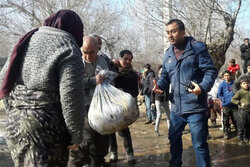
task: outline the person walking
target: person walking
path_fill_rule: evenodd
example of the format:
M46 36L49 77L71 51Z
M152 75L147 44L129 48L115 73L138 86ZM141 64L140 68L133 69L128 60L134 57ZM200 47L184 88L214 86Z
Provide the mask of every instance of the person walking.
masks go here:
M156 117L155 130L155 134L156 136L160 136L159 129L160 120L162 115L162 113L166 113L166 119L167 127L169 130L170 122L170 118L169 101L169 90L168 88L162 93L154 93L156 92L152 91L152 97L151 95L152 102L152 106L153 104L155 109L156 107ZM157 75L154 79L154 84L156 83L161 75L162 69L162 65L160 65L157 70L158 74Z
M114 81L115 85L115 87L127 93L128 93L136 99L139 93L138 88L138 77L137 73L133 70L132 62L133 58L133 55L131 51L127 50L122 50L119 55L120 58L116 67L116 71L118 75L115 79ZM128 163L130 164L134 164L136 163L136 159L134 156L134 152L133 148L131 135L130 132L129 127L128 127L124 129L118 132L118 133L122 138L124 147L126 151L128 159ZM114 133L110 135L110 151L111 155L110 158L110 162L116 162L118 159L117 145L116 134Z
M171 157L169 163L169 167L177 167L182 165L182 153L183 149L182 140L182 133L185 128L186 124L188 124L190 128L192 139L192 143L195 151L196 159L196 166L201 167L210 167L210 158L207 140L207 122L206 113L208 108L207 105L207 92L209 92L217 76L217 71L208 52L205 44L199 41L194 40L192 37L185 37L185 27L182 21L178 19L171 19L166 25L167 35L168 39L171 44L165 53L164 61L162 67L162 72L157 84L153 89L156 93L160 93L168 88L170 83L172 85L170 99L171 103L170 122L169 134L170 146L170 151Z
M151 122L154 126L155 125L155 121L156 117L155 108L152 107L152 101L151 97L153 85L153 80L155 76L155 74L153 70L152 71L151 66L150 64L146 64L145 66L144 64L143 80L143 84L142 89L143 87L142 94L144 95L145 99L145 103L147 115L147 119L145 123L146 124L150 124Z
M69 154L68 149L75 149L82 141L83 135L84 103L83 81L84 67L82 61L80 47L82 46L83 30L83 24L79 16L73 10L61 10L46 19L40 28L32 30L20 39L2 70L0 76L0 83L1 87L0 94L0 99L3 99L7 114L6 133L5 137L15 165L20 167L35 166L59 166L63 167L67 165L68 158Z

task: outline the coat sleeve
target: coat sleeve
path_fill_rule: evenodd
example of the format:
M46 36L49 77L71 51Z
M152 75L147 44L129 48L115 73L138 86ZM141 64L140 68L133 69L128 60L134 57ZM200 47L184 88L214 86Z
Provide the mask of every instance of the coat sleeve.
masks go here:
M83 83L84 67L80 56L74 55L70 55L64 59L60 61L58 68L59 80L59 85L60 99L62 107L62 111L64 119L65 119L66 126L71 136L71 142L75 144L80 144L82 141L83 137L84 117L85 115L84 98Z
M220 102L224 102L223 91L223 84L222 82L219 86L217 94L217 97L222 101Z
M199 60L199 67L202 72L203 76L203 80L202 81L199 85L201 87L202 91L209 92L211 89L213 85L215 80L217 77L217 70L208 52L207 48L204 48L199 54L198 52Z
M162 67L162 70L161 75L158 81L157 82L158 87L162 90L167 90L169 87L170 82L169 75L166 68L167 56L165 56Z

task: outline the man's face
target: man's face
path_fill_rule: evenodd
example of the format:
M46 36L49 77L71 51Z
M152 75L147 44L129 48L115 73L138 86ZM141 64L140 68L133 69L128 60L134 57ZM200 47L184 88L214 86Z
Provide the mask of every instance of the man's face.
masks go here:
M224 75L224 79L226 82L230 82L231 78L231 75L229 73L225 73Z
M180 31L176 22L175 22L171 24L166 26L167 37L169 42L174 45L175 45L175 46L180 44L183 43L183 42L185 38L185 32L184 30Z
M90 44L84 44L83 42L83 45L81 49L82 51L83 56L85 60L91 63L94 63L96 60L98 51L98 47L95 46Z
M158 72L158 75L161 75L162 69L161 67Z
M248 89L248 82L242 82L240 85L242 89Z
M131 54L124 54L124 56L118 61L120 61L120 65L124 68L130 68L131 66L132 61L133 57Z
M245 45L248 45L249 44L249 40L244 40Z
M250 66L248 66L247 71L249 75L250 73Z

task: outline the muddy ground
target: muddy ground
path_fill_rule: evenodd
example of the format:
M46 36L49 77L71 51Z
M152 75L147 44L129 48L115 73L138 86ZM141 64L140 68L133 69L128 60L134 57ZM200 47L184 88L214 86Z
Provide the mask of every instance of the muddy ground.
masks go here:
M145 119L145 107L143 104L140 108L140 116L136 122L130 126L134 148L135 155L137 159L137 163L134 165L128 165L126 161L126 155L125 151L123 147L121 138L117 135L118 143L119 160L117 163L113 163L111 167L126 167L130 166L137 167L168 167L168 160L170 156L169 150L170 148L167 142L167 132L165 115L161 118L160 131L161 136L158 137L154 135L154 125L149 124L145 125L144 123ZM208 141L209 145L211 158L211 162L212 166L217 167L246 167L250 166L250 146L237 146L237 138L234 129L231 135L229 140L223 140L223 133L220 129L219 119L216 128L209 128L210 134L214 139ZM2 111L0 105L0 167L12 167L14 166L12 162L5 143L3 138L3 134L5 118L4 112ZM183 167L195 167L195 157L191 142L190 134L187 126L183 134Z

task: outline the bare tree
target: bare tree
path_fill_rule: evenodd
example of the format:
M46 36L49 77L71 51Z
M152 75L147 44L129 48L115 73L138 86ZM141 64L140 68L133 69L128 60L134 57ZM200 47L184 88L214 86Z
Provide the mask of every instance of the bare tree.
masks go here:
M144 11L149 14L147 15L144 14L141 9L143 5L137 5L131 2L132 9L141 22L146 22L150 25L155 27L154 30L152 28L152 33L156 34L161 32L157 29L163 26L159 25L167 23L161 18L168 17L169 13L164 13L162 9L163 6L173 9L173 18L178 18L184 21L186 27L186 31L187 35L190 35L199 40L204 41L207 45L211 56L218 70L224 64L225 60L225 55L228 49L234 38L233 38L235 31L234 29L238 14L242 6L242 2L249 2L249 0L204 0L173 0L173 4L169 4L169 0L160 0L156 1L150 0L139 0L141 4L148 7Z
M123 35L127 28L119 25L123 22L123 8L118 8L118 3L105 0L45 0L41 1L37 0L22 0L18 1L14 0L0 0L0 32L6 36L7 36L9 41L14 43L19 37L25 33L33 28L42 26L44 20L50 15L61 9L71 9L78 13L82 19L84 26L84 31L85 35L94 33L102 36L105 42L107 51L113 56L116 48L116 43L121 40Z

